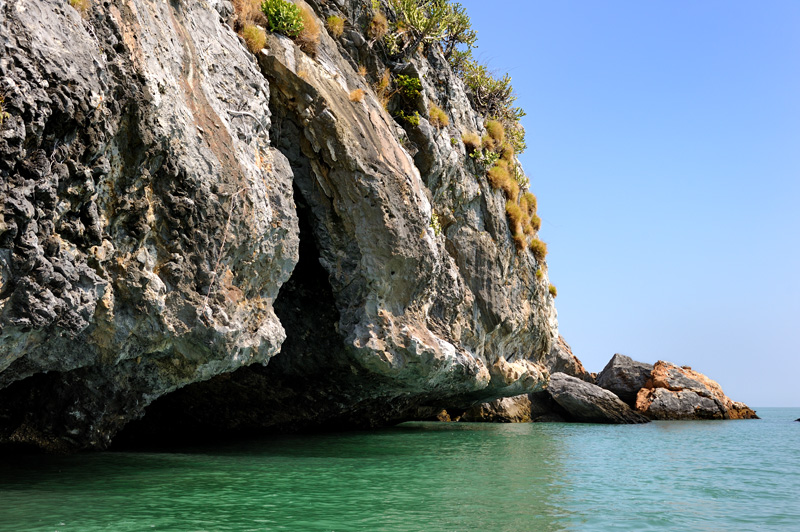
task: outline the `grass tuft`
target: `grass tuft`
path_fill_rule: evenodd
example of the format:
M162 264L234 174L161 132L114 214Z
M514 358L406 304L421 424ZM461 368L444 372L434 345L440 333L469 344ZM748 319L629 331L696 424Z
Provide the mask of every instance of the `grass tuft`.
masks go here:
M535 238L531 240L529 247L535 258L539 262L543 262L547 254L547 245L542 241Z
M512 230L515 234L522 233L522 228L524 220L524 214L517 204L513 200L508 200L505 207L508 218L511 223Z
M535 214L537 207L537 200L536 196L532 193L528 191L524 193L523 197L528 209L529 216Z
M551 284L548 287L548 291L551 296L555 298L556 296L557 298L557 290L555 286Z
M334 15L327 17L327 25L330 32L335 38L341 37L344 31L344 18Z
M501 149L500 155L501 159L506 161L510 163L513 161L514 153L514 149L512 145L506 142L502 144Z
M490 120L485 123L485 127L489 136L495 141L497 145L502 145L505 140L505 133L503 125L498 121Z
M462 135L462 141L466 148L467 152L472 153L481 148L481 139L477 134L473 133L466 133Z
M433 104L431 104L429 112L429 120L431 124L438 129L440 129L449 125L449 118L445 111Z
M541 228L541 218L536 214L532 214L530 217L531 225L533 230L538 232Z
M261 0L233 0L234 11L236 15L234 25L234 29L241 32L246 25L251 25L267 27L267 20L265 15L261 8Z
M317 49L319 44L321 31L314 14L311 9L304 5L299 5L303 28L296 37L296 42L301 49L311 57L315 57L317 53Z
M362 89L355 89L350 92L349 97L350 101L355 102L360 102L363 100L365 93Z
M89 9L91 8L91 0L70 0L70 6L77 10L82 18L87 18Z
M375 41L382 38L387 33L389 28L388 21L385 15L380 12L376 12L369 24L367 29L367 33L370 38Z
M265 47L266 43L266 34L265 30L253 25L249 24L244 26L241 33L249 50L255 54Z

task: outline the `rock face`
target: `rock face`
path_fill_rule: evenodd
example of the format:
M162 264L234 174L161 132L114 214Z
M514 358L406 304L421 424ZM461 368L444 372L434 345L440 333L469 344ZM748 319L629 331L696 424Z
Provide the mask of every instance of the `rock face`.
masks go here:
M650 377L643 388L637 394L636 409L652 419L757 419L755 412L742 403L731 401L723 392L719 384L687 366L679 367L665 361L658 361L654 366Z
M563 337L559 335L556 341L543 361L545 366L551 374L556 373L563 373L570 376L575 377L590 383L595 383L593 375L586 371L580 360L573 354L572 350Z
M494 422L543 421L563 421L567 415L552 399L546 392L533 392L529 394L521 395L511 398L504 398L474 406L468 409L460 419L466 421ZM586 382L593 383L594 379L593 375L586 371L581 362L572 352L570 347L560 334L542 361L549 374L562 373L581 379Z
M635 361L629 357L616 353L598 376L596 384L601 387L612 392L631 407L635 406L638 392L646 383L653 369L653 365Z
M544 267L526 250L516 252L506 218L504 193L493 190L460 141L462 131L483 131L483 118L472 109L462 84L436 49L400 64L386 61L376 45L353 31L336 41L325 32L322 20L334 13L360 29L371 12L360 2L310 2L322 32L314 58L283 36L269 35L267 47L254 56L231 29L233 14L229 2L154 2L146 0L94 3L83 18L63 0L9 0L0 2L0 86L6 115L0 134L0 441L60 450L105 448L125 425L127 437L176 431L239 431L331 426L370 426L405 420L417 407L458 406L540 390L546 384L545 360L557 337L556 315ZM450 125L436 129L422 116L419 125L397 125L357 69L361 64L376 76L386 68L422 78L421 107L436 104L448 113ZM441 235L430 226L434 212L442 223ZM354 88L366 92L361 101L348 97Z
M597 386L562 373L556 373L552 375L547 389L550 395L569 415L571 421L598 423L646 423L648 419L633 410L612 393Z

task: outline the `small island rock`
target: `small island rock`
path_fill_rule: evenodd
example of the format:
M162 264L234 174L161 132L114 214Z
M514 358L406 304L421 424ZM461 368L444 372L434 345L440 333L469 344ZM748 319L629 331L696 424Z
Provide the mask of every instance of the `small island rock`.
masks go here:
M636 410L652 419L664 420L669 419L757 419L756 413L743 403L733 401L726 396L717 382L693 370L688 366L679 367L668 362L658 361L654 366L650 376L645 385L638 393L636 403Z

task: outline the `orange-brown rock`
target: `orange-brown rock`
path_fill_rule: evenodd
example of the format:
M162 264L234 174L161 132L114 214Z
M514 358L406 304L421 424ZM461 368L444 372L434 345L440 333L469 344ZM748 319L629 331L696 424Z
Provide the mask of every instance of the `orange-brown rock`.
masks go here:
M658 361L654 366L650 377L638 394L636 400L636 409L652 419L752 419L757 417L754 411L742 403L733 401L725 395L718 383L688 366L679 367L664 361Z

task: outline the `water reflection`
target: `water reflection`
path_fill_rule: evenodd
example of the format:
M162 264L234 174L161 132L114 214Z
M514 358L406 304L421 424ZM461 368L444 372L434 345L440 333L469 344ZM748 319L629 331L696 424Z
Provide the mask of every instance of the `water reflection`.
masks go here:
M16 463L3 463L0 481L0 510L4 525L19 530L117 530L278 530L309 531L361 530L395 532L418 531L564 531L568 511L562 504L564 444L555 425L488 425L413 423L378 432L276 438L214 447L199 446L169 453L112 453L63 457L29 457Z

